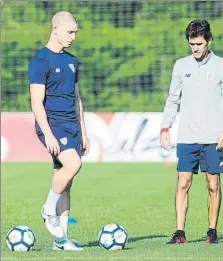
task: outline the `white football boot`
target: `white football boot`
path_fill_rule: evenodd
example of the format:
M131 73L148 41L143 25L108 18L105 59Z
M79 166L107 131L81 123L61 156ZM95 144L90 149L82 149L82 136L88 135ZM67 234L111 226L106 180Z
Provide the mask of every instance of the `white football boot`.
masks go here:
M63 238L64 237L64 233L60 223L60 219L59 216L55 215L48 215L45 213L44 212L44 205L41 210L41 214L44 221L46 227L50 234L51 234L55 237L59 238Z
M85 249L76 241L66 239L59 242L55 241L54 240L53 247L52 249L58 251L81 251Z

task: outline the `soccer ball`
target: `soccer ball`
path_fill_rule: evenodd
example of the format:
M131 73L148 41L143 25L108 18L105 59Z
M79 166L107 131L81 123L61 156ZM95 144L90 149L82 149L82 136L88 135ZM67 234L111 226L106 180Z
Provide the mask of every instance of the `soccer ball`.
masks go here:
M98 237L100 247L101 245L104 249L109 250L120 250L124 248L126 244L128 239L128 235L126 230L120 225L116 224L107 224L109 225L105 225L100 231Z
M19 225L21 226L16 226L11 229L7 234L6 241L8 248L12 251L30 251L34 245L35 241L36 241L35 238L34 234L31 229L27 226L23 225Z

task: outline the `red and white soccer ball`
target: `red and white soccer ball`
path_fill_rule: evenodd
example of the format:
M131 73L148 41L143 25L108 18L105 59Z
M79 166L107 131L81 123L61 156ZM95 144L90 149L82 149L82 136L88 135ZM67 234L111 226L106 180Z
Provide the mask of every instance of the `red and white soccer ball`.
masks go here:
M107 224L109 225L105 225L100 231L98 236L99 244L102 247L107 250L120 250L124 249L128 239L128 235L126 230L120 225L116 224Z
M24 225L19 225L21 226L16 226L9 230L8 234L7 232L6 242L9 249L9 250L14 251L28 251L32 250L33 247L36 240L35 239L34 233L32 231L29 227Z

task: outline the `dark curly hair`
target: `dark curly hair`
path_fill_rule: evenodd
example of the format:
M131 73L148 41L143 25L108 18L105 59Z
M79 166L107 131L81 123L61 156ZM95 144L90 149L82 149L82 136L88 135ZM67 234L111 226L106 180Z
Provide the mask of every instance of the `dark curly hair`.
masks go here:
M194 38L199 36L203 36L206 41L213 40L213 37L211 31L210 25L208 21L204 20L193 20L187 27L185 33L185 35L188 41L190 38Z

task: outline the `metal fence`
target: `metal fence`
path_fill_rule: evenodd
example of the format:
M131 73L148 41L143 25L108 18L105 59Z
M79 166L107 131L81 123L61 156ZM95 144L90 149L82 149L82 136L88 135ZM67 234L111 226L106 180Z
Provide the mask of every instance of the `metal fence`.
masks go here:
M206 19L210 22L214 37L212 48L216 54L223 56L223 32L222 28L223 8L223 1L1 1L2 11L2 44L1 48L2 64L2 111L30 111L29 86L27 71L28 62L37 51L46 44L50 31L50 20L54 13L63 10L71 11L77 19L79 24L79 31L75 42L69 51L78 57L80 64L80 71L79 80L85 111L162 111L170 81L173 63L176 59L191 54L184 36L184 31L189 22L195 19Z

